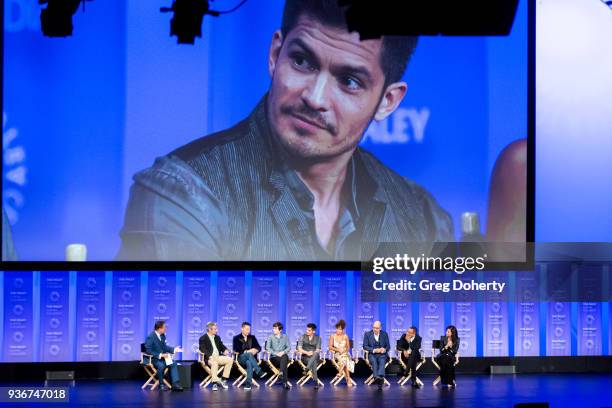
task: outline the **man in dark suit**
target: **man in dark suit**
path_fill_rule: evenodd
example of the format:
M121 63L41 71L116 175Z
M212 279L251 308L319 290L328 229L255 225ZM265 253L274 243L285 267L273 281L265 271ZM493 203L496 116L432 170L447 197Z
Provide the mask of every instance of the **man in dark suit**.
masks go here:
M406 367L406 375L410 374L413 387L418 388L419 386L415 379L416 368L417 364L421 359L421 355L420 351L421 347L421 338L418 334L418 330L415 326L411 326L403 336L397 341L397 348L400 353L401 351L401 359L404 363Z
M372 330L364 334L363 345L363 349L368 352L368 360L372 368L373 374L375 378L375 382L381 390L384 384L385 366L387 361L390 344L388 334L382 330L382 323L379 321L375 321L373 325Z
M199 338L199 346L200 350L204 355L205 362L211 367L212 384L213 382L212 390L217 391L219 386L225 389L228 389L227 381L230 375L233 364L233 360L230 356L230 351L223 343L220 336L217 335L218 327L215 322L209 322L207 325L207 332ZM222 375L222 379L219 379L218 374L219 366L223 366L224 368Z
M238 362L246 367L247 376L244 385L244 390L250 390L252 385L252 378L254 372L260 379L265 377L265 372L261 369L255 356L261 351L261 348L256 337L250 333L251 327L250 323L246 321L242 323L241 329L241 333L233 337L233 351L238 354Z
M168 366L164 359L169 357L173 354L182 352L181 346L172 347L166 344L166 326L164 321L157 321L154 327L154 331L146 338L145 347L147 353L152 355L152 362L157 370L157 374L161 390L166 392L167 388L163 381L165 368L169 367L171 376L172 386L172 391L183 391L183 389L180 385L179 380L179 375L177 367L175 362Z

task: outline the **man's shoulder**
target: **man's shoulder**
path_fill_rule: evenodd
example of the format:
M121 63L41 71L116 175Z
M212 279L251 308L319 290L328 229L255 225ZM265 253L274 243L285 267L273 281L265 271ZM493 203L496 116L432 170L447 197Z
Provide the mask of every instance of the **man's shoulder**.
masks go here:
M363 148L359 148L360 153L360 157L368 172L383 189L387 193L397 193L403 195L409 195L433 199L430 193L424 188L414 181L407 178L389 167L373 154Z
M249 121L246 119L227 129L201 137L182 146L176 149L168 155L175 156L188 163L194 160L217 153L223 150L234 149L237 143L243 142L250 133L250 128Z
M452 240L453 228L452 220L449 213L442 207L430 192L414 181L403 176L387 166L371 153L359 147L360 158L368 173L383 191L386 196L391 207L400 214L402 219L408 220L413 217L424 215L432 222L432 226L436 229L436 239Z

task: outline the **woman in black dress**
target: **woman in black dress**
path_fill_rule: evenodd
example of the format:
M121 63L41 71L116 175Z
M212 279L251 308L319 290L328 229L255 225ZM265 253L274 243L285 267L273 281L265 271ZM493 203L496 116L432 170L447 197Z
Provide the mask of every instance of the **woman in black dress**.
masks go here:
M454 387L455 385L455 367L456 355L459 349L460 340L458 337L456 327L451 325L446 328L446 335L441 337L440 346L440 353L436 356L436 360L440 368L440 375L442 384Z

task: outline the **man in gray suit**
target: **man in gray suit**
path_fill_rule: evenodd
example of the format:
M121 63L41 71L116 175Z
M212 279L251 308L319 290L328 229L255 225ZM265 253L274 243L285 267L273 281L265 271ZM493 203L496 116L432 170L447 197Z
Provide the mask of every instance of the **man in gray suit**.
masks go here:
M306 332L298 341L297 351L302 354L302 360L307 367L306 371L311 371L315 383L314 387L318 390L319 386L317 372L317 366L320 359L321 345L321 337L315 334L316 326L314 323L307 324Z

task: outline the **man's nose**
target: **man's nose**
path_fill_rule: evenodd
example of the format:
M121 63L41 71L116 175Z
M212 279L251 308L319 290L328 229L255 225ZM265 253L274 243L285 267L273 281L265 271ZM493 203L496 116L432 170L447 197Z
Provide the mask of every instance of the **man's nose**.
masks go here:
M321 112L326 111L330 109L330 91L331 79L327 73L318 73L312 80L304 90L302 94L302 98L306 104L312 109Z

